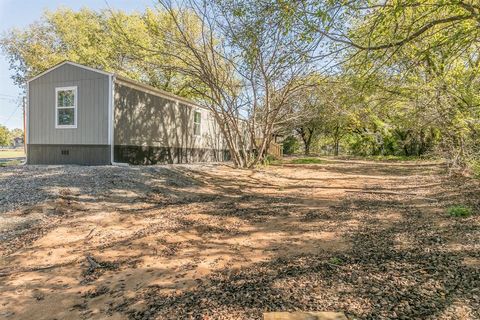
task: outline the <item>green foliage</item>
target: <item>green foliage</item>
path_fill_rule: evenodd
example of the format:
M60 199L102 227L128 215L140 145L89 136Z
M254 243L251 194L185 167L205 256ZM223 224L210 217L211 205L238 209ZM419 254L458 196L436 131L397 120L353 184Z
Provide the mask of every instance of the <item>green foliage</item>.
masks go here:
M164 90L187 97L195 97L198 90L204 90L200 84L189 77L173 70L185 65L185 54L176 58L172 48L172 55L149 54L157 48L166 46L170 36L177 36L173 31L168 35L154 31L169 28L173 30L174 23L168 14L159 10L147 10L143 13L127 13L120 11L94 11L86 8L76 11L64 7L52 12L45 12L40 20L23 29L12 29L0 38L0 47L8 59L15 83L22 87L26 80L65 60L69 60L103 70L115 72L119 74ZM198 21L192 18L184 21L193 38L201 32Z
M379 155L375 156L368 156L365 158L369 160L380 161L410 161L421 160L425 159L424 157L414 156L408 156L400 155L402 156L388 155Z
M7 127L0 125L0 146L6 146L10 145L10 133Z
M321 164L325 163L325 161L321 159L317 158L297 158L299 159L294 159L290 161L290 163L295 164Z
M279 159L278 159L272 155L268 154L263 158L263 165L267 166L269 165L273 165L280 164L283 162Z
M332 145L331 147L333 154L338 152L342 138L347 134L352 112L348 109L352 104L352 92L347 79L319 74L312 74L302 80L309 85L306 89L299 92L297 97L291 101L292 114L294 115L287 125L288 129L294 131L296 135L302 143L305 155L308 155L312 149L321 147L321 140L329 139Z
M473 213L471 208L463 205L454 205L456 206L451 206L447 211L450 216L455 217L467 217L471 215Z
M14 144L14 138L20 137L23 141L24 135L23 130L18 128L16 128L9 131L9 144L12 145Z
M0 162L0 167L16 166L21 164L22 162L19 160L11 160L13 161L4 162Z
M284 139L283 142L283 153L286 155L294 154L298 152L300 148L299 142L297 138L295 136L291 135L290 135Z
M369 0L349 1L229 1L213 2L211 8L212 18L205 26L191 8L184 10L177 22L164 10L150 10L140 13L61 9L45 13L40 20L22 30L11 30L0 39L0 46L8 59L17 85L23 85L26 79L66 59L118 73L179 95L195 98L215 90L218 97L226 96L228 108L234 102L242 106L252 104L251 97L256 96L254 117L276 114L278 127L271 132L281 131L287 135L296 134L284 141L284 154L298 152L299 140L306 154L313 148L333 155L339 152L380 159L406 159L436 155L446 158L451 166L470 167L476 176L480 176L480 50L478 22L480 11L474 0L458 1L428 0L423 1L389 0L382 4ZM213 51L228 56L228 62L217 58L214 53L188 49L209 47L202 35L209 34L206 25L217 30L220 41L211 38ZM318 62L317 71L309 64L306 72L295 69L313 55ZM331 62L321 59L336 51L335 70L318 71ZM287 91L296 86L305 88L293 96ZM288 101L288 108L276 106L277 101ZM329 38L328 45L322 46L318 40ZM251 79L243 79L244 75L251 75ZM254 88L262 88L253 95Z
M10 130L6 127L2 125L0 125L0 146L9 146L13 145L13 139L17 137L19 137L23 138L23 130L17 128Z
M478 34L478 10L472 5L473 1L452 2L436 0L428 0L414 3L410 1L387 1L387 3L365 11L359 9L352 17L358 14L349 33L349 38L355 45L346 69L353 74L367 91L359 92L364 98L364 108L349 139L350 149L354 154L420 156L433 153L441 155L449 160L450 165L464 167L479 157L480 101L480 64Z
M470 166L472 171L475 178L480 179L480 160L474 160L470 162Z

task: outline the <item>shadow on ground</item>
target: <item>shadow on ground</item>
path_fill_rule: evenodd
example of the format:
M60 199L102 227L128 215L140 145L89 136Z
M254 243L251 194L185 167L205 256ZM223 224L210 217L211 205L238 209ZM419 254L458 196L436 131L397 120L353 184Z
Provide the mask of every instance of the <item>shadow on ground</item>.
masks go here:
M265 311L343 311L353 319L480 319L480 223L478 215L464 219L452 219L445 214L446 206L460 201L479 209L478 184L469 180L458 182L445 176L442 168L435 164L413 165L409 163L390 165L346 161L321 165L277 166L255 171L237 170L224 166L195 166L79 169L74 184L64 179L65 172L52 169L39 170L36 177L21 176L26 185L33 179L43 192L58 189L57 193L31 201L33 206L8 215L38 215L39 220L18 230L10 228L3 244L4 260L0 266L1 302L6 318L25 319L35 313L39 319L55 316L59 318L112 319L259 319ZM109 261L114 268L99 268L86 276L88 254L100 263Z

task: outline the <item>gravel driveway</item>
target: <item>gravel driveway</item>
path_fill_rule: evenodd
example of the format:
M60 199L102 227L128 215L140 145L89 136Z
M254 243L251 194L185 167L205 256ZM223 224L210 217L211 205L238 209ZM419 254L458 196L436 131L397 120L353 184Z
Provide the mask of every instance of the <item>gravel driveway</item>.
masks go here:
M25 166L0 168L0 255L0 318L13 319L212 319L260 319L265 311L339 311L354 319L480 319L480 226L478 181L448 177L439 163L411 162L388 163L329 160L323 164L307 165L286 164L254 170L237 170L224 165L205 165L126 167ZM452 218L445 211L450 205L459 203L471 206L477 214L466 218Z

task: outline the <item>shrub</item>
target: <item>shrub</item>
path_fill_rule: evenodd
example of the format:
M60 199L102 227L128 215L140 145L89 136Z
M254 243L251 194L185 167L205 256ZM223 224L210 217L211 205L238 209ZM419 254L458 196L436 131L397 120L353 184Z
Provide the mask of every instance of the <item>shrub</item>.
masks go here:
M286 137L283 142L283 153L287 155L289 154L293 154L298 152L300 148L300 145L297 138L291 135L287 137Z
M448 209L448 213L450 216L457 217L467 217L471 215L472 215L472 209L466 206L462 205L454 205L456 206L452 206Z

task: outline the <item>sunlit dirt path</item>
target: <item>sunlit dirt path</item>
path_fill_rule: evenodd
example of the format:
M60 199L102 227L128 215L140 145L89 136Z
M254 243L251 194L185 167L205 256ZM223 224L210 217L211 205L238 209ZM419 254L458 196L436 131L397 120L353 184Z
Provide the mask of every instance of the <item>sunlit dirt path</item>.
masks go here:
M22 167L0 169L0 181L18 185L37 181L46 197L29 201L27 205L0 213L0 319L261 319L263 311L303 310L342 311L352 319L480 319L480 215L462 219L449 217L445 209L452 204L469 204L478 212L480 189L476 181L447 177L441 164L434 162L380 162L325 160L323 164L307 165L284 164L253 170L239 170L223 165L198 165L118 168L106 167L89 168L63 167L61 174L50 168L37 168L26 176L21 174ZM75 182L54 179L70 172L75 171ZM86 187L101 181L102 185L93 191Z

